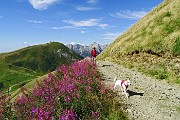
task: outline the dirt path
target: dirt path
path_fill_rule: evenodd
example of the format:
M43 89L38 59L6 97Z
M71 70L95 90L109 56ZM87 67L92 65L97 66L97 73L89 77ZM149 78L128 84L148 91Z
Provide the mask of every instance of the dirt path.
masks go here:
M132 120L180 120L180 87L176 85L172 85L168 83L164 80L157 80L146 76L142 74L132 70L123 67L113 63L106 61L97 61L98 68L102 74L104 74L106 84L111 86L115 83L113 81L114 77L118 77L118 79L122 79L128 76L131 78L131 86L128 88L130 97L127 99L123 96L124 103L129 104L127 110Z

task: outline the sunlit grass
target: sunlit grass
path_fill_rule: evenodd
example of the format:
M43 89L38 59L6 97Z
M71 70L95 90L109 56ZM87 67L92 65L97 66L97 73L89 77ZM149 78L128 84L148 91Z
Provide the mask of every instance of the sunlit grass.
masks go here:
M180 47L180 16L177 11L180 11L180 0L175 0L171 1L165 0L144 17L142 18L120 36L105 49L96 59L103 60L109 60L118 64L120 64L126 67L135 69L145 74L158 79L165 79L169 81L174 83L178 83L177 80L180 76L179 69L180 71L179 65ZM164 66L160 66L159 64L160 63Z

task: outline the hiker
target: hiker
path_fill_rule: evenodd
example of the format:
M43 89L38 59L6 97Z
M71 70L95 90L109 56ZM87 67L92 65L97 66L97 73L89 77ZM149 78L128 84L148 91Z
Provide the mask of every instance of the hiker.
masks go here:
M94 65L96 65L96 58L97 54L96 49L94 46L93 49L91 51L91 58Z

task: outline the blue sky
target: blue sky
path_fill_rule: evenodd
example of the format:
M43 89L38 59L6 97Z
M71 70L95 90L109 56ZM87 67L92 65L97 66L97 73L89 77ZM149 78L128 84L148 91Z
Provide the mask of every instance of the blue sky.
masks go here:
M54 41L60 42L64 44L77 43L84 45L89 45L94 42L101 44L108 44L112 42L119 36L134 24L141 18L149 12L156 6L164 0L0 0L0 52L7 52L11 51L31 45L47 43L47 42Z

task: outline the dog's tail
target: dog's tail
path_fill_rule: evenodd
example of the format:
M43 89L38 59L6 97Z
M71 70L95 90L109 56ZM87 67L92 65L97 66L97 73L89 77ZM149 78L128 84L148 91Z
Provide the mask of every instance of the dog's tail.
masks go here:
M117 78L116 76L114 79L114 82L116 82Z

